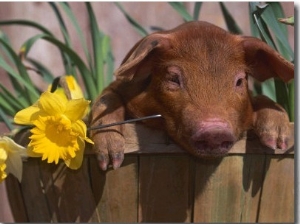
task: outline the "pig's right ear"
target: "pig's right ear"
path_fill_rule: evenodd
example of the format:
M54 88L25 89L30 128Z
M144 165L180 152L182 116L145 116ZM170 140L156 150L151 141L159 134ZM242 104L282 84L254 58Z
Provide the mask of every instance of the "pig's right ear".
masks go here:
M265 80L273 77L277 77L286 82L287 82L294 78L294 65L288 61L284 59L281 55L265 43L257 38L251 37L247 37L243 36L242 39L243 47L245 52L245 56L246 62L251 70L251 75L259 81L265 81Z
M133 79L133 77L137 75L137 71L140 67L143 71L143 75L149 75L145 74L151 69L151 63L147 63L147 56L151 53L156 49L161 48L168 48L170 44L169 38L168 34L156 33L149 35L144 38L137 43L135 45L128 53L124 59L120 67L115 71L115 75L117 79L125 80L129 81ZM143 77L137 77L139 79Z

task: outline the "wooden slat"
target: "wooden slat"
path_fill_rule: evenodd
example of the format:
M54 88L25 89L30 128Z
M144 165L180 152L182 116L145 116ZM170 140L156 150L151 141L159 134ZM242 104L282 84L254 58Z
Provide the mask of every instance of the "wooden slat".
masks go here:
M257 215L257 210L262 182L262 176L264 156L249 155L245 157L233 155L215 160L200 160L197 164L195 184L194 222L255 222Z
M23 175L21 185L22 192L26 209L28 216L29 222L51 222L51 215L47 205L47 200L42 187L40 177L40 168L39 163L40 163L39 159L33 158L29 158L28 161L23 163Z
M51 222L85 222L90 221L97 222L98 220L94 213L96 205L92 193L89 181L87 158L84 160L81 168L77 170L68 169L63 162L59 163L58 165L50 164L43 162L41 164L41 181L46 196L49 209L51 212Z
M190 200L193 189L190 178L190 172L194 172L190 168L190 158L187 156L154 156L144 156L140 157L139 188L139 222L191 222L191 212L192 204Z
M128 155L125 159L121 167L116 170L109 169L107 172L101 171L99 168L95 157L90 158L90 169L91 183L95 200L97 204L96 212L99 216L99 221L104 222L137 222L137 212L138 204L137 206L138 196L138 178L137 157Z
M28 217L27 217L25 205L20 186L20 184L17 179L17 178L12 175L9 175L6 179L5 181L5 185L2 185L5 190L4 192L1 192L6 194L7 200L3 200L0 196L1 200L1 210L4 212L3 217L0 218L1 222L28 222ZM11 210L8 213L7 210Z
M283 158L277 155L271 155L267 156L266 167L266 174L262 193L259 213L258 222L289 223L287 222L294 223L294 204L295 206L294 199L294 160L293 155L287 156Z

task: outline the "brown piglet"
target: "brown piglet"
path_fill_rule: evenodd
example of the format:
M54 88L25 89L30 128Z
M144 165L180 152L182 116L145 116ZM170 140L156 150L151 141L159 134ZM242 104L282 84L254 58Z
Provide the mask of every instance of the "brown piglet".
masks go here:
M273 149L279 148L283 150L287 149L289 130L289 118L283 108L265 96L252 97L248 88L248 75L261 82L274 76L286 82L294 78L294 65L283 58L274 50L262 41L256 38L232 34L212 24L200 20L183 24L171 30L153 33L140 40L129 52L115 73L116 80L109 85L94 102L90 115L90 127L123 121L129 118L137 118L161 113L161 118L152 119L143 122L146 126L165 130L170 137L186 151L197 157L215 157L225 155L244 132L253 128L263 144ZM103 129L90 131L90 136L95 142L94 147L101 169L106 170L110 160L114 169L118 168L123 161L125 140L123 136L124 125L118 125Z

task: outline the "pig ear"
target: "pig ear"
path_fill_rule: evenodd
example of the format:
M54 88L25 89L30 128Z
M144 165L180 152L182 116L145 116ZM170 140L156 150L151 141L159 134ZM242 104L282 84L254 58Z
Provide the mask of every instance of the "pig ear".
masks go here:
M247 63L251 70L251 75L259 81L265 81L265 80L273 77L277 77L286 82L287 82L294 78L294 65L288 61L283 58L279 53L274 50L269 46L258 38L250 37L242 37L243 47L244 47L246 63Z
M137 43L135 45L128 53L124 59L120 67L115 71L115 75L117 79L121 79L130 80L135 76L137 71L140 66L145 60L148 55L155 49L160 48L167 48L169 45L169 39L167 34L164 34L157 33L149 35L141 40ZM147 64L147 62L143 68L142 67L143 73L147 73L147 66L149 67L149 63Z

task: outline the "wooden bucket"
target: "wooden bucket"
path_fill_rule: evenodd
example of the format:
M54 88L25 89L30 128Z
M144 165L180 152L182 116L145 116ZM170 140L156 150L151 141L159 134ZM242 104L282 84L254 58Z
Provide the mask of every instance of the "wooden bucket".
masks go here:
M242 140L238 141L226 157L210 160L196 159L181 150L177 145L173 144L164 132L155 132L143 126L126 124L126 155L122 167L116 170L101 171L98 167L96 159L88 146L82 167L76 171L66 168L62 162L58 165L49 164L36 158L31 158L24 162L22 183L19 183L11 174L5 181L9 204L5 204L0 207L9 205L14 221L19 222L231 222L294 222L294 125L291 124L292 136L290 149L286 152L270 150L260 144L256 136L249 131Z

